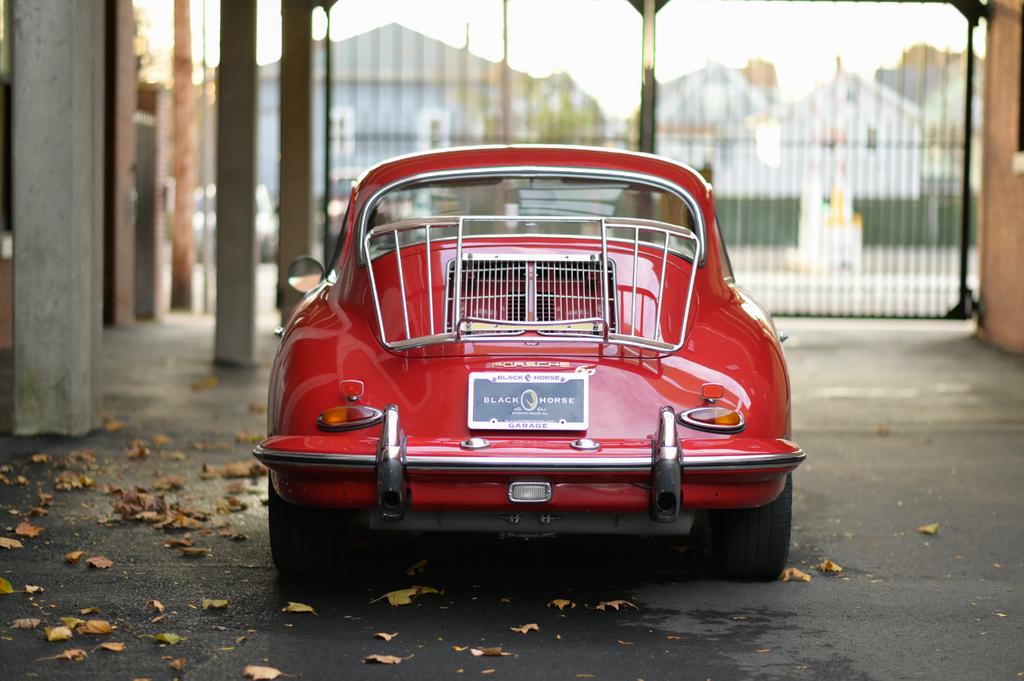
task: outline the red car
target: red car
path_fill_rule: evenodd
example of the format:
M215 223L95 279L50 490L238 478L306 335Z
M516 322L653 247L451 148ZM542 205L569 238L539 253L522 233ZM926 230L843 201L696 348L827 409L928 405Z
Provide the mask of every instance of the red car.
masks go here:
M324 571L339 567L348 530L360 526L375 530L681 535L690 533L697 511L709 511L713 552L724 576L739 579L775 579L787 560L791 521L792 473L805 456L790 440L789 382L779 338L768 313L735 284L715 215L711 188L695 170L668 159L623 151L573 147L513 146L442 150L393 159L368 170L353 188L341 237L326 274L315 260L300 257L289 270L290 283L306 294L283 331L269 389L268 434L253 454L270 469L269 512L272 558L281 571Z

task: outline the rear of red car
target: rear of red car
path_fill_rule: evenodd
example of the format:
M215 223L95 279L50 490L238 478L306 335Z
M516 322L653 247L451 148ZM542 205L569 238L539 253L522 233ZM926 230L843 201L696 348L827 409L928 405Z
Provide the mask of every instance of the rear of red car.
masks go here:
M285 329L271 380L269 435L254 452L271 470L271 535L275 561L284 570L330 567L315 546L334 542L341 528L358 521L380 530L445 530L526 533L687 534L698 510L711 510L716 552L730 577L775 577L788 551L790 476L804 456L789 440L789 392L784 360L769 317L732 284L713 217L710 189L695 172L665 159L623 152L569 148L509 147L440 152L395 160L368 172L354 189L337 262L325 279L308 293Z

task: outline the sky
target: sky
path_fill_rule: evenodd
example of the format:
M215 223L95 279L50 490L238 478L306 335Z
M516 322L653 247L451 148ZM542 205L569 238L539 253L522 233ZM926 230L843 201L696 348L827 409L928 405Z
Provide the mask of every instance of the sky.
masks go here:
M870 77L877 67L897 64L903 49L918 42L960 52L966 45L966 22L956 10L944 4L845 2L767 2L756 0L670 0L657 18L656 77L664 81L698 69L710 61L740 68L752 57L775 63L782 97L796 99L833 75L837 55L847 69ZM641 18L626 0L509 0L509 59L511 67L540 77L564 70L612 116L627 117L639 104ZM496 62L502 55L501 0L338 0L331 13L331 39L337 41L395 22L461 49L468 39L470 52ZM203 11L205 6L207 62L214 67L219 59L219 1L191 0L194 58L197 63L202 59ZM258 63L267 64L280 58L280 0L258 0ZM169 51L173 42L173 0L134 0L135 5L147 14L151 45ZM327 16L317 9L312 27L313 38L323 39ZM984 28L974 35L976 51L983 55Z

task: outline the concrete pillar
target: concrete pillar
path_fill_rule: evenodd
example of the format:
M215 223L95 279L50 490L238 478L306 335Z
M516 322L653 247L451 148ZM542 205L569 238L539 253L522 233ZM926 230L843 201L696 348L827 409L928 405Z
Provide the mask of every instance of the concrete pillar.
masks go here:
M104 236L104 322L111 324L128 324L135 320L136 249L135 230L135 134L133 118L136 108L136 58L134 52L135 24L131 0L106 0L107 39L106 52L106 138L109 142L105 163Z
M217 273L216 292L215 362L228 365L251 365L254 360L256 243L255 236L255 210L257 114L257 90L258 76L256 58L257 3L247 0L221 0L221 26L228 30L221 30L220 47L221 56L217 82L217 154L216 169L217 203L216 264Z
M312 181L312 71L311 6L308 0L282 0L282 55L280 65L280 196L278 257L278 304L283 324L287 321L295 304L300 300L300 294L287 285L286 268L293 259L311 252L313 200Z
M14 318L14 433L28 435L42 432L81 434L98 425L101 374L103 161L104 155L104 0L20 0L13 5L13 40L12 159L15 291Z

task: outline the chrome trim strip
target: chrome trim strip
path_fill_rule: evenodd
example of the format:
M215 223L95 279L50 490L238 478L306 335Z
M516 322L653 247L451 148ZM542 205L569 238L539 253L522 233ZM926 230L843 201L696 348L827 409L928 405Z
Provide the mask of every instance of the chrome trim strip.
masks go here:
M433 456L406 454L406 468L420 470L482 470L529 471L650 472L652 458L577 455L544 457L503 455L487 456L462 455L456 456ZM683 470L705 471L782 468L801 464L807 458L802 450L796 452L694 457L682 456ZM252 454L265 465L279 464L303 466L353 468L372 470L376 462L375 454L309 453L267 449L257 445Z

